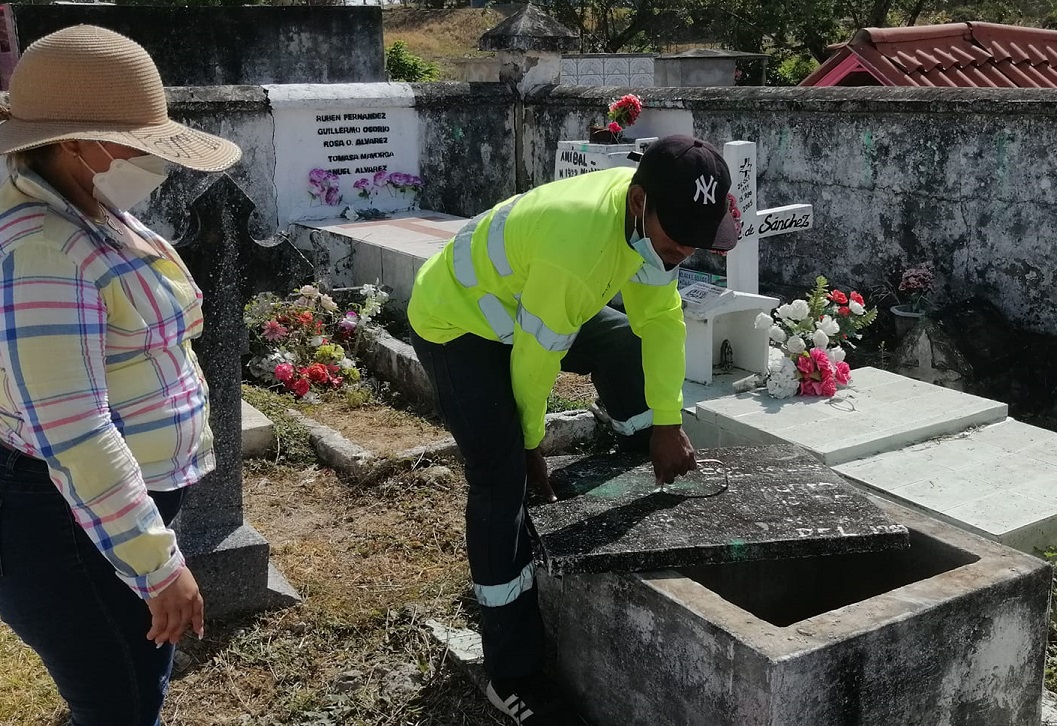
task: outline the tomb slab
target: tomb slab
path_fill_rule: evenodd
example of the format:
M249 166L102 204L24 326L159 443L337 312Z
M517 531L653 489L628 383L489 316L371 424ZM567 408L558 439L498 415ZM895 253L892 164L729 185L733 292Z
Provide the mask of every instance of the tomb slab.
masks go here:
M646 570L713 563L880 550L907 546L908 530L890 520L838 476L797 447L787 446L730 448L698 451L699 460L717 459L721 464L701 463L700 482L691 483L683 476L663 490L657 489L651 463L635 456L605 454L588 457L565 457L550 461L550 481L561 501L530 507L544 565L551 574ZM715 496L687 496L695 493Z

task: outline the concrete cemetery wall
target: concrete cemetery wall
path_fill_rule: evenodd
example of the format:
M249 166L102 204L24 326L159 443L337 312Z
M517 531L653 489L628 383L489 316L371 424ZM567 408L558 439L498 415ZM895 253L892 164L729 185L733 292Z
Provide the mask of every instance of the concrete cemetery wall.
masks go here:
M168 86L286 83L337 83L381 81L385 79L381 8L377 6L345 7L213 7L192 5L177 7L81 5L13 5L18 46L22 51L34 40L62 28L81 23L100 25L131 37L149 50Z
M759 194L762 207L804 202L814 204L815 228L808 232L772 238L761 243L761 276L776 283L805 285L819 273L866 290L896 283L905 266L931 261L937 270L938 302L977 294L997 304L1015 326L1057 335L1057 301L1053 298L1057 261L1054 239L1057 127L1052 92L997 89L801 89L727 88L723 89L643 89L640 94L648 108L635 128L643 136L676 131L691 132L719 143L742 138L758 143ZM585 129L600 120L618 89L555 87L526 101L522 164L526 186L552 179L557 141L584 138Z

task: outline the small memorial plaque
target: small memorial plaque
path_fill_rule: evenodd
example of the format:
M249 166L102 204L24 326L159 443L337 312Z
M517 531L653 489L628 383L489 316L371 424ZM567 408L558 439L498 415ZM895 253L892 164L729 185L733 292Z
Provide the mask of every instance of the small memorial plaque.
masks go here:
M552 458L550 480L561 501L531 506L529 510L539 538L539 558L548 572L555 575L598 572L656 570L736 561L791 558L909 547L908 529L894 522L831 470L795 446L733 447L698 451L701 472L664 487L657 487L650 461L621 455Z

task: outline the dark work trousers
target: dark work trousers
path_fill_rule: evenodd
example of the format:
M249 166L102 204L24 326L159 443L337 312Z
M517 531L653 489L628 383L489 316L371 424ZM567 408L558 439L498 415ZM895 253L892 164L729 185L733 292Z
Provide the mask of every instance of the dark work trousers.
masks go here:
M412 344L432 383L438 407L463 456L469 489L466 515L467 545L470 569L482 615L481 626L486 670L493 679L518 678L538 671L542 664L542 624L532 570L532 546L524 503L526 491L526 467L523 435L510 377L511 346L467 334L440 346L412 334ZM604 407L615 420L626 420L646 410L640 341L632 332L625 315L607 307L583 326L563 361L562 370L591 375Z
M71 710L71 726L157 726L169 681L174 649L169 643L159 648L145 637L152 624L148 605L117 577L112 567L73 518L71 510L49 477L46 463L0 447L0 618L41 658ZM177 515L183 499L183 490L151 493L167 525Z

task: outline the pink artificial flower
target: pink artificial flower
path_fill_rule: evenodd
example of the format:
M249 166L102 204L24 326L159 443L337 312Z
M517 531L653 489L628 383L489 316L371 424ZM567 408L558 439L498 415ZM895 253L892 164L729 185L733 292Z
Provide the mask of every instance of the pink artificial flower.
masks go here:
M851 310L849 306L843 305L838 308L838 314L843 317L847 317L851 315Z
M610 132L614 134L619 134L623 130L619 123L614 121L609 123L607 127Z
M280 382L287 383L293 378L294 372L294 368L292 364L288 363L280 363L275 368L273 372L274 377Z
M800 373L802 378L806 379L816 372L817 368L813 358L809 355L802 354L798 356L795 362L797 368Z
M275 320L269 320L263 324L262 334L265 339L270 342L275 342L281 340L287 336L289 332L287 328Z
M837 382L831 377L823 380L819 384L819 395L830 397L836 395L837 389Z
M811 395L816 396L821 395L820 382L808 379L806 379L801 381L799 394L806 396Z
M287 386L299 397L305 396L310 391L310 381L306 378L300 378Z
M834 376L837 383L841 385L848 385L851 376L850 371L850 366L844 361L840 361L835 364Z
M815 347L810 350L810 356L822 380L833 377L833 372L831 363L824 349Z

